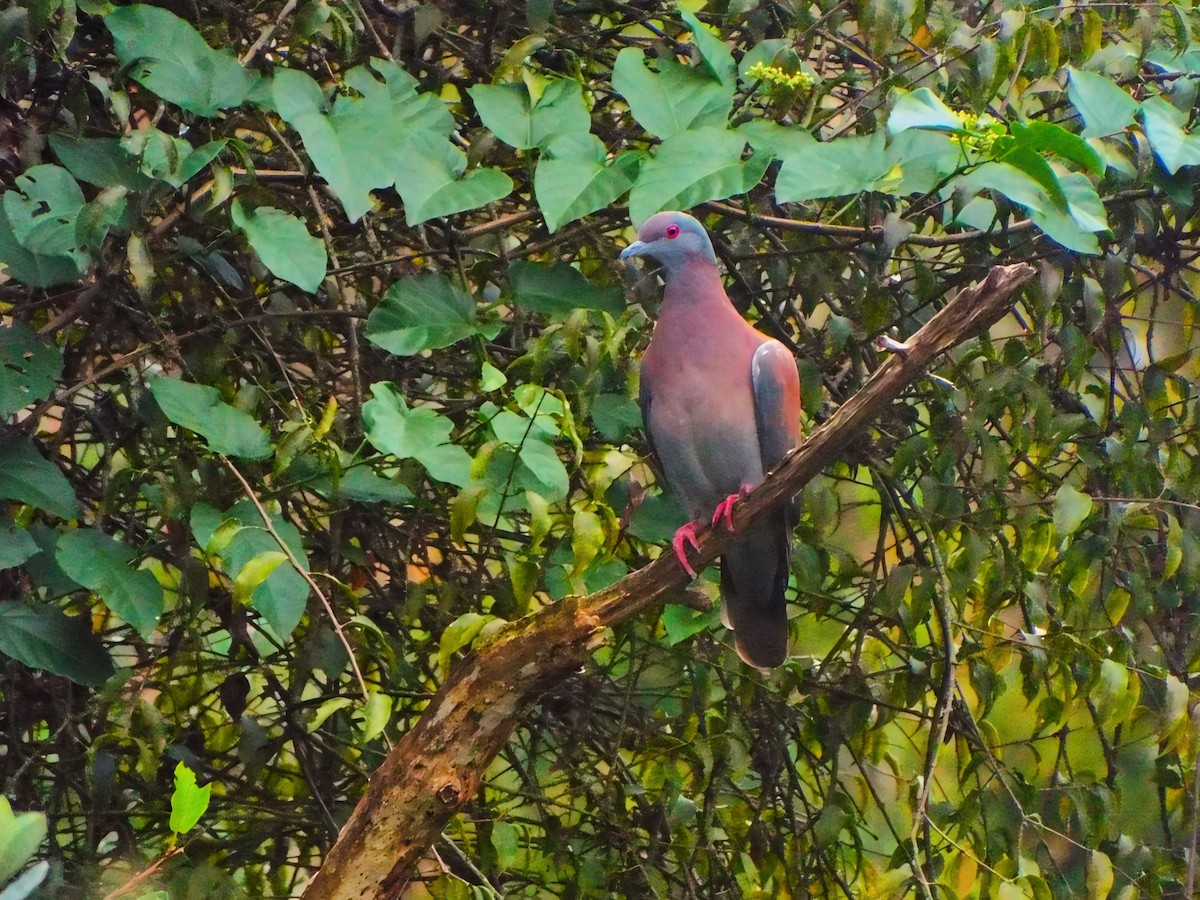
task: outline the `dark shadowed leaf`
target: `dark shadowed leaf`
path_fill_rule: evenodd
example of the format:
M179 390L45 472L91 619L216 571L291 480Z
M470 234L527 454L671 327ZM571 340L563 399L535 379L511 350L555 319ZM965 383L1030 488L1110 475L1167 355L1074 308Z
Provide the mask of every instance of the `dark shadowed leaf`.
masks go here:
M0 416L10 415L49 396L62 370L62 353L55 345L39 339L29 327L21 322L7 327L0 327Z
M112 662L99 640L92 632L86 616L69 617L57 609L49 607L33 607L10 601L0 601L0 652L30 667L66 677L81 685L100 686L114 673Z
M577 309L595 309L617 314L625 308L621 289L614 285L598 285L590 283L574 268L568 264L545 265L519 259L510 266L509 277L514 301L524 308L548 315L564 317Z
M127 545L94 529L81 528L65 531L58 540L56 558L63 571L75 581L99 595L108 607L146 638L153 633L163 609L163 589L149 570L133 568L135 553Z
M70 483L58 468L39 453L31 439L12 435L0 435L0 498L19 501L50 512L62 518L70 519L78 514L78 505Z

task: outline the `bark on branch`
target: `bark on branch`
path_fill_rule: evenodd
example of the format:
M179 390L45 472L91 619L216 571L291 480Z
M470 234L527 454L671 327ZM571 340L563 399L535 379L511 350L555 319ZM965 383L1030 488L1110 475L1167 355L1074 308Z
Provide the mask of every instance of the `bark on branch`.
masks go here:
M441 687L416 725L404 735L371 778L368 788L303 897L311 899L397 897L450 818L475 794L489 765L526 712L546 687L576 671L604 639L604 630L625 621L683 587L688 579L669 552L605 590L583 598L571 597L506 627L486 646L464 659ZM1035 274L1032 266L1020 264L992 269L983 282L964 290L879 366L867 383L735 508L734 523L737 529L767 508L791 496L832 462L941 352L982 332L1009 310L1020 288ZM719 557L729 536L722 530L705 529L700 535L696 568Z

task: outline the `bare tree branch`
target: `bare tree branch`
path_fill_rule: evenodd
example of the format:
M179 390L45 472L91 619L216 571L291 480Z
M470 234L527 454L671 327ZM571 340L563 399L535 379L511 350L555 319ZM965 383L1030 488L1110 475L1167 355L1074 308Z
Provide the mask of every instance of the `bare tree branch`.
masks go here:
M476 793L487 769L527 710L548 686L577 670L606 639L604 630L620 624L684 587L687 577L669 552L604 590L583 598L572 597L507 626L486 646L464 659L435 695L419 722L400 740L371 778L368 788L304 895L308 899L397 897L450 818ZM839 457L840 453L945 350L984 331L1010 308L1019 290L1036 272L1030 265L1020 264L992 269L982 283L963 290L909 340L892 346L895 351L875 372L865 386L816 431L734 509L734 526L740 529L759 513L791 496ZM705 529L700 535L696 567L712 562L725 548L730 536L722 530Z

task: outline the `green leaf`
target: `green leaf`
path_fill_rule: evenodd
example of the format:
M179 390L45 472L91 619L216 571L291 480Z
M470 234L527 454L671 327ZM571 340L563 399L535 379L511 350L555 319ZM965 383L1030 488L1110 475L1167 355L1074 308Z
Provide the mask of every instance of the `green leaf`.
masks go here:
M305 73L285 69L275 72L270 96L281 116L299 132L309 155L343 205L348 217L355 222L372 207L370 190L394 185L404 201L406 221L411 224L488 204L511 192L512 179L495 169L478 169L465 176L466 156L448 139L456 124L443 102L428 94L417 94L416 81L395 63L376 59L368 67L357 67L348 72L345 81L359 96L340 95L328 111L320 87Z
M488 623L496 620L496 616L467 612L460 616L443 631L439 645L438 662L440 675L443 680L449 675L451 659L456 652L472 643Z
M21 564L40 551L39 546L27 529L18 525L11 520L0 516L0 570L11 568Z
M824 143L800 144L782 158L783 164L776 180L776 199L781 203L841 196L876 190L894 190L898 184L901 171L888 152L883 131L878 131L871 135L838 138Z
M502 870L512 868L518 863L519 859L521 840L521 833L517 826L502 820L497 820L492 823L490 840L496 855L497 866Z
M628 103L633 116L648 132L664 139L698 128L710 127L723 128L732 109L734 85L722 83L705 72L680 63L670 56L655 60L656 72L647 67L643 50L627 47L619 51L612 73L612 86Z
M1013 202L1032 210L1040 211L1054 206L1053 202L1039 183L1027 173L1007 163L1001 162L987 162L956 180L956 186L971 193L987 190L993 190L1003 195Z
M556 138L538 160L534 176L535 195L548 229L552 233L562 226L585 216L612 203L632 186L640 164L640 155L631 152L623 153L606 164L603 144L592 134Z
M78 180L100 187L125 187L136 190L143 187L137 160L127 152L119 138L90 138L76 137L64 134L54 134L49 137L50 145L60 162Z
M1051 238L1071 250L1082 253L1100 254L1100 246L1094 232L1109 230L1106 209L1090 180L1081 173L1067 173L1059 178L1067 206L1066 212L1048 204L1041 210L1030 210L1031 219Z
M235 227L244 232L251 246L262 262L273 274L310 293L315 292L324 279L327 262L327 255L323 242L310 234L302 220L284 211L270 207L247 208L236 198L231 206L231 219Z
M892 139L886 148L887 159L900 168L901 180L895 191L898 195L924 194L934 190L963 166L965 161L962 149L947 132L918 129L909 129Z
M1161 96L1157 96L1144 101L1141 107L1141 113L1147 139L1160 163L1169 174L1173 175L1186 166L1200 165L1200 137L1183 131L1188 117Z
M90 263L90 256L79 247L76 237L76 220L85 203L81 189L65 168L53 165L39 165L27 169L15 182L16 188L4 192L0 204L0 259L7 267L11 277L32 286L45 287L77 280Z
M504 142L518 149L528 149L544 146L560 135L587 135L591 125L591 118L584 100L580 83L572 79L554 79L546 86L536 104L532 104L528 87L522 84L488 85L481 84L470 87L468 91L485 126Z
M1060 539L1066 538L1077 531L1092 510L1093 502L1091 497L1068 484L1064 483L1055 494L1053 506L1053 513L1055 530Z
M0 203L0 262L6 269L6 274L15 281L34 287L49 287L74 282L82 276L87 267L86 259L81 255L44 255L31 252L20 244L15 237L16 227Z
M944 104L939 97L929 89L923 87L911 92L900 88L893 89L891 96L892 108L887 121L887 130L890 135L896 135L913 128L960 132L964 131L962 118Z
M405 484L377 474L367 465L359 464L351 467L342 472L336 482L328 475L317 478L312 484L314 489L331 500L348 500L366 503L387 503L393 505L406 505L414 499L413 491Z
M614 285L596 285L591 283L572 266L564 263L549 266L524 260L517 260L509 267L509 279L514 301L518 305L532 311L552 316L566 317L579 308L601 310L617 315L625 308L622 289Z
M614 442L624 442L630 433L642 427L642 416L638 403L632 398L624 394L610 393L601 393L596 396L591 406L591 418L605 439Z
M236 582L246 568L262 555L282 551L278 542L264 527L260 513L250 500L237 503L223 514L207 504L199 503L192 508L190 524L198 544L211 554L216 554L223 570ZM305 611L310 588L307 582L290 562L286 565L275 565L249 596L249 605L260 615L279 638L286 638L295 630ZM307 557L299 531L295 526L276 515L271 515L271 526L297 561L307 566ZM242 580L252 580L252 574Z
M271 82L271 98L279 114L300 134L306 151L343 206L350 221L356 221L372 207L371 190L392 185L412 135L427 132L447 136L454 128L454 120L442 102L428 95L417 95L415 80L395 64L373 59L371 69L356 67L345 77L359 92L359 96L342 95L328 110L320 87L310 76L297 70L279 69Z
M27 606L13 601L0 601L0 653L30 667L63 676L78 684L95 687L104 684L114 673L112 662L98 638L93 634L87 616L69 617L56 608Z
M253 84L253 77L229 51L218 51L211 48L190 24L164 9L145 5L133 5L116 9L105 18L105 24L113 37L114 51L122 66L128 68L130 76L158 96L200 116L213 117L222 110L240 106Z
M0 795L0 887L2 887L36 855L47 834L47 820L45 814L36 812L14 814L7 797Z
M62 371L63 355L56 345L42 341L25 323L18 322L6 327L0 326L0 416L9 416L50 396Z
M191 830L208 809L211 798L212 786L211 782L202 787L197 786L196 776L186 764L180 761L174 772L174 789L171 796L171 813L168 825L174 834L183 834Z
M287 561L287 555L279 550L267 550L254 556L238 571L233 583L233 594L235 601L247 604L254 593L267 579L280 564Z
M1038 153L1051 153L1077 164L1097 177L1103 176L1106 167L1099 154L1082 138L1067 131L1059 125L1042 121L1032 121L1028 123L1013 122L1010 127L1013 135L1020 145Z
M463 487L470 482L470 457L463 448L451 442L452 421L428 406L409 408L399 387L389 382L380 382L372 386L373 398L364 404L362 412L366 436L375 447L400 459L414 459L423 466L434 479Z
M47 255L69 255L76 252L74 221L85 202L82 191L75 180L66 169L55 165L39 165L27 169L16 181L17 190L6 191L3 196L4 210L14 230L14 237L30 252Z
M746 141L739 133L721 128L697 128L664 140L653 157L642 166L630 195L629 212L632 220L639 224L662 209L687 209L712 199L723 199L750 191L762 178L771 157L764 153L756 153L747 160L741 159Z
M79 510L72 486L57 466L40 455L31 439L10 434L0 434L0 498L14 500L45 510L65 519L75 518Z
M513 189L511 178L496 168L479 168L465 175L466 155L451 143L433 133L424 132L413 135L409 142L408 152L398 165L395 187L404 202L406 222L411 226L431 219L485 206L507 196Z
M1101 723L1107 726L1121 721L1123 714L1128 712L1128 700L1131 687L1135 687L1137 679L1131 679L1127 666L1110 658L1101 660L1099 677L1089 694L1090 698L1096 705L1096 711Z
M680 17L692 32L692 42L696 45L703 68L722 85L732 88L737 84L737 66L729 49L721 39L710 32L693 13L681 8Z
M1087 897L1096 900L1105 900L1109 895L1114 882L1114 869L1110 858L1100 850L1093 850L1088 853L1086 872Z
M996 141L996 156L999 161L1022 172L1038 184L1049 199L1059 208L1065 208L1066 200L1056 171L1041 154L1026 146L1021 145L1015 138L1003 137Z
M187 141L154 128L144 128L133 132L121 139L121 145L127 153L137 159L140 175L167 184L176 189L180 188L213 160L227 145L227 141L213 141L194 149Z
M381 302L369 314L365 327L365 335L376 345L397 356L409 356L431 349L439 349L482 331L476 320L474 300L469 295L454 285L444 275L422 274L392 283Z
M1099 74L1068 67L1068 98L1083 120L1084 128L1081 134L1083 138L1101 137L1120 133L1132 123L1140 104L1126 90L1107 77Z
M163 589L149 570L132 568L135 552L125 544L94 529L81 528L64 531L57 544L56 560L64 572L76 582L99 595L106 605L147 639L153 634L164 607Z
M687 640L697 634L712 630L719 623L719 615L716 608L706 611L699 611L677 603L668 603L662 610L661 620L667 639L667 645L673 646Z
M270 456L272 450L270 442L262 427L247 413L222 401L217 390L209 386L185 382L177 378L159 377L150 382L151 392L168 420L201 435L212 452L230 456L260 459Z

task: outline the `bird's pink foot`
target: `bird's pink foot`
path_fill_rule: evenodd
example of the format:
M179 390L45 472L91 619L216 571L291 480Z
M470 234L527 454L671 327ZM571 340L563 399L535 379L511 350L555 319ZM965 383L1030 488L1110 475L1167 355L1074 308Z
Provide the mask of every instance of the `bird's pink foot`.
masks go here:
M688 561L686 554L685 543L691 545L693 549L700 550L696 537L697 523L689 522L677 529L672 541L672 547L677 559L685 571L693 578L697 577L697 573Z
M735 531L732 517L734 504L745 497L749 490L743 487L736 493L730 495L718 504L712 516L712 523L715 527L723 518L727 528L731 532Z

